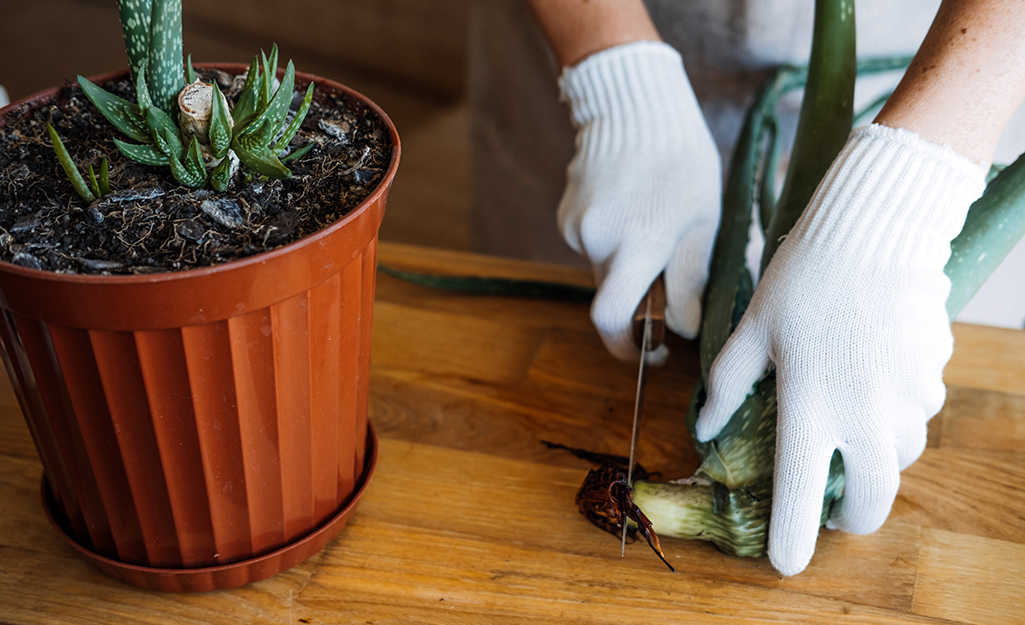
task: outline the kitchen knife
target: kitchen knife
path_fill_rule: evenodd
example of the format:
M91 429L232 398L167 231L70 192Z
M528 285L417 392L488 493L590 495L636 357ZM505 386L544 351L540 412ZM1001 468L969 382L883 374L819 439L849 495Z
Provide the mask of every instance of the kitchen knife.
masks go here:
M665 337L665 309L666 303L664 279L661 273L652 284L633 316L633 337L640 350L638 377L629 452L629 461L627 477L627 484L631 487L636 453L636 448L639 431L640 417L643 407L644 393L647 381L647 358L650 353L662 345ZM624 517L622 530L621 555L625 555L627 524Z

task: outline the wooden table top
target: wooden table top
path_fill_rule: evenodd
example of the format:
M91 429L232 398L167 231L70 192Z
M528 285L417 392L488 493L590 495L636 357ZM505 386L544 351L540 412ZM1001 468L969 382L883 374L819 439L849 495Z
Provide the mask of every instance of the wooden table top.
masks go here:
M228 624L345 623L817 623L1025 623L1025 332L955 324L956 352L946 371L947 406L930 424L929 446L920 460L907 470L891 516L880 531L865 537L824 530L808 570L783 580L765 559L729 558L707 543L665 539L662 548L680 573L671 575L642 542L629 545L622 559L617 539L596 529L577 513L573 497L590 465L541 443L542 439L614 454L627 452L636 367L611 359L590 326L586 304L451 294L379 276L369 415L380 437L380 460L370 486L348 526L325 550L289 572L236 590L197 594L175 594L138 590L107 578L77 556L47 525L39 500L41 466L7 381L0 388L0 623L209 623ZM682 417L696 374L695 345L673 338L671 362L650 374L638 460L669 478L691 475L697 463ZM587 276L568 269L383 243L380 260L399 269L587 282Z

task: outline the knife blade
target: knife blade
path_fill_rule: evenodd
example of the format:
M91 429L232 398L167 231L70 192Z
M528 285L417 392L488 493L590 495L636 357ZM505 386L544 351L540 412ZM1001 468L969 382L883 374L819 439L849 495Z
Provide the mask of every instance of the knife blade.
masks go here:
M647 358L649 353L663 344L665 335L665 288L663 276L659 275L653 283L640 303L633 317L633 337L640 350L638 374L633 421L631 431L627 484L632 486L632 481L641 414L643 409L644 393L647 381ZM624 517L621 540L621 556L625 556L625 546L627 530L627 524Z

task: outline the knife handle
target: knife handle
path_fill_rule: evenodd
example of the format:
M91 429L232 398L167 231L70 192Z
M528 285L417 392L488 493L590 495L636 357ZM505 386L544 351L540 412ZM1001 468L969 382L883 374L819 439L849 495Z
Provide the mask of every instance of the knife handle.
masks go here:
M665 314L666 300L664 276L659 274L638 306L633 316L632 328L634 343L640 348L643 338L645 320L649 300L650 305L652 324L652 331L648 350L654 349L662 345L665 339Z

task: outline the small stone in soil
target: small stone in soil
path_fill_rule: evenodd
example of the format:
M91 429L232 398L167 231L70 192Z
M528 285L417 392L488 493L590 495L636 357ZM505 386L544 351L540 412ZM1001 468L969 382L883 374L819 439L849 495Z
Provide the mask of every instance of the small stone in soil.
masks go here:
M108 272L120 269L123 265L116 261L80 258L79 261L83 267L93 272L98 273Z
M41 221L38 215L27 215L17 219L11 227L9 231L16 233L27 232L35 229L40 226Z
M237 200L229 198L216 198L203 200L200 204L201 211L218 223L228 228L236 229L242 227L245 222L241 212L241 205Z
M198 222L193 219L186 219L180 221L175 224L175 232L181 237L190 241L197 242L201 240L205 233L204 227Z
M42 269L44 264L35 256L26 252L19 252L14 254L12 261L13 264L24 267L34 269Z

